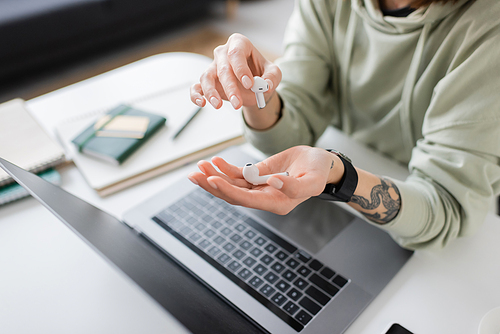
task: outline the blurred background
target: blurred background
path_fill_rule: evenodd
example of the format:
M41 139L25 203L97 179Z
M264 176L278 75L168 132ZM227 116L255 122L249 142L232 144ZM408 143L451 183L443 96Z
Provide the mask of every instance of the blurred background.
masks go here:
M294 0L1 0L0 5L0 103L18 97L27 100L149 56L164 52L182 51L200 53L212 57L212 51L218 45L223 44L232 33L238 32L248 36L265 56L273 60L281 55L283 36L287 21L293 9Z

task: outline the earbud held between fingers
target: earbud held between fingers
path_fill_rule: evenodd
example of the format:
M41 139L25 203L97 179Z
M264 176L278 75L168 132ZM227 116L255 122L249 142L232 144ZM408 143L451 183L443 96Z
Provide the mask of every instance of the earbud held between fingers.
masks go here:
M255 94L258 108L263 109L266 105L266 104L264 96L264 92L267 92L269 89L269 85L263 78L256 76L254 78L254 83L251 89Z
M283 175L288 176L288 172L284 172L280 173L265 175L260 176L259 173L259 169L255 165L251 163L247 163L243 168L242 174L246 181L254 185L257 185L266 184L268 179L273 175Z

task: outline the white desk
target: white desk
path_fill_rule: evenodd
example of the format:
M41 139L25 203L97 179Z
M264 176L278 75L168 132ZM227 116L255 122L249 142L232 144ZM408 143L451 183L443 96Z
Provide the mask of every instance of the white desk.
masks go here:
M178 329L171 325L170 316L132 282L94 252L34 199L27 199L0 207L0 333L156 333L174 332ZM398 322L416 333L476 334L481 319L488 311L500 305L500 267L498 263L500 256L500 218L490 214L482 227L475 236L455 241L442 251L418 251L383 291L350 327L346 334L382 334L392 322ZM69 166L61 169L63 188L119 217L130 207L196 168L191 165L150 180L106 198L100 198L87 185L75 167ZM349 153L358 166L376 173L402 178L406 175L405 170L349 140L330 128L321 139L318 146L333 146ZM28 105L35 113L50 113L50 105L45 99L34 99ZM65 91L75 91L75 87Z

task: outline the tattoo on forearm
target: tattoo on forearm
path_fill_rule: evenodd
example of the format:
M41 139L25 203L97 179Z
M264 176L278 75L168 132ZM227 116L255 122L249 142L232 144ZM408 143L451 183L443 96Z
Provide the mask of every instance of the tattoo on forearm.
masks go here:
M401 204L401 200L399 191L396 185L389 180L381 178L381 184L373 187L370 194L370 200L362 196L354 195L351 199L351 203L357 204L362 208L361 213L370 219L378 223L383 224L387 223L395 217L399 211ZM391 188L396 195L393 199L390 194ZM376 213L365 212L362 210L376 210ZM383 207L380 207L382 203Z

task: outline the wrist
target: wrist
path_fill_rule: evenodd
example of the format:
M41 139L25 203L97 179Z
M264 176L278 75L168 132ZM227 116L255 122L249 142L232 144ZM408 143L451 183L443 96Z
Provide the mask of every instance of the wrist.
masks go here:
M338 151L329 148L328 151L337 156L340 160L340 162L343 166L343 172L333 171L329 174L329 181L333 183L327 183L324 190L318 197L326 200L346 202L350 201L357 187L358 181L358 174L350 159L344 154ZM333 160L332 170L335 165L336 160Z
M282 112L282 103L281 99L276 91L274 91L268 101L266 101L266 107L260 109L256 106L243 106L243 116L245 121L247 125L253 129L258 130L265 130L274 126L281 117Z
M343 163L339 157L335 154L330 152L328 152L332 157L332 166L330 169L327 181L327 184L333 184L337 185L341 180L344 174L345 170L344 164Z

